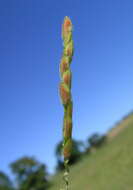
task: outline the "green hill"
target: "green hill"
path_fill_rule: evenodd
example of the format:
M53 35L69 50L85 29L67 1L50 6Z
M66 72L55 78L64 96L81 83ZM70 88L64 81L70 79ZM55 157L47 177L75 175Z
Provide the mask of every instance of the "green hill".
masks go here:
M118 124L108 133L108 143L95 152L89 155L87 155L77 164L71 168L70 176L71 180L70 179L71 186L70 190L133 190L133 113L126 118ZM51 186L50 190L60 190L62 182L62 174L60 173L54 176L52 180L53 186Z

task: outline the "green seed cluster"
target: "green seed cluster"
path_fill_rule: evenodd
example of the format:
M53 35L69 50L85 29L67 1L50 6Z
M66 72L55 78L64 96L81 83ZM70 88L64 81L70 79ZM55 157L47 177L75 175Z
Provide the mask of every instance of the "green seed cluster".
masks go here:
M72 29L72 24L70 18L66 17L65 16L64 21L62 26L62 30L63 46L64 46L63 50L63 54L60 65L60 73L61 77L60 90L60 94L63 106L64 106L64 112L63 131L63 149L64 161L66 160L68 161L70 157L72 149L72 106L71 88L71 84L72 74L70 68L71 60L72 62L73 50Z

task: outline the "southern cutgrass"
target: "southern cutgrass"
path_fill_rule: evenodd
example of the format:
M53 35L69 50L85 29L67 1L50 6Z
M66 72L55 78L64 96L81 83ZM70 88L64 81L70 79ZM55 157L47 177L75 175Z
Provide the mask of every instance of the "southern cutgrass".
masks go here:
M61 78L60 87L60 94L62 102L64 109L63 131L63 150L64 162L65 170L63 178L65 182L65 189L68 190L69 182L69 177L68 179L69 172L69 168L68 164L72 149L72 111L73 107L71 91L71 84L72 74L70 69L70 65L72 60L73 53L73 49L72 30L72 24L70 18L66 16L63 23L62 28L63 49L63 53L60 65L60 74Z

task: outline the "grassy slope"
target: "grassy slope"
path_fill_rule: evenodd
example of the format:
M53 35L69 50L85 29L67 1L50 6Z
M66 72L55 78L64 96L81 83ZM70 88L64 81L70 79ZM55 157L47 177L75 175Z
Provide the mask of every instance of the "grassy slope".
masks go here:
M100 149L94 153L91 154L84 157L81 162L71 168L71 174L70 172L71 182L71 186L70 190L133 190L133 115L130 116L111 131L109 133L109 138L110 140L106 146L104 146ZM53 185L50 190L60 190L60 188L62 181L62 174L59 174L54 177L53 178Z

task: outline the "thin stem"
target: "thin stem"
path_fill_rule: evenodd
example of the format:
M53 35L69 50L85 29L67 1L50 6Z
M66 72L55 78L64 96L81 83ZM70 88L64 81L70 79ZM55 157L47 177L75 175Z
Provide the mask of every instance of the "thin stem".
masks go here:
M65 190L68 190L69 188L69 165L68 164L69 160L67 159L68 160L64 160L64 163L65 169L63 177L65 184Z

